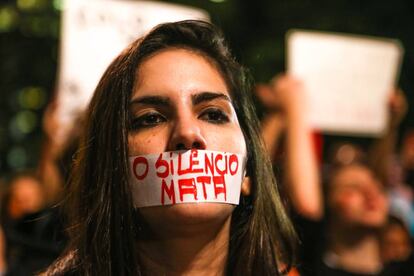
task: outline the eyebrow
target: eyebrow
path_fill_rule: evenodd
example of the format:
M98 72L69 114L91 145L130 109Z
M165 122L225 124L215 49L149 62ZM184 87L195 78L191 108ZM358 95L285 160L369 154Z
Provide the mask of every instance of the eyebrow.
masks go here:
M171 102L169 98L168 97L156 96L145 96L131 100L130 105L137 104L144 104L158 106L170 106L171 104Z
M197 105L203 102L206 102L211 101L217 99L223 99L231 103L231 102L230 98L226 95L222 93L216 92L202 92L191 96L193 105Z
M171 106L171 102L169 98L168 97L156 96L144 96L131 100L130 105L139 104L143 104L157 106ZM231 103L231 99L226 95L222 93L216 92L200 92L202 93L195 94L191 96L192 103L193 105L197 105L203 102L206 102L211 101L217 99L223 99Z

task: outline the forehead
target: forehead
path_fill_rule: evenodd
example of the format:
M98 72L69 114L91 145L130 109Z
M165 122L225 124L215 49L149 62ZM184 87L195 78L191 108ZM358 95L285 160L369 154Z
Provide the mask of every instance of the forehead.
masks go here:
M40 189L40 183L35 178L23 176L16 179L12 182L10 188L12 193L23 191L36 189L36 190Z
M28 184L29 185L35 185L39 184L39 181L35 178L28 176L19 176L18 178L14 179L12 183L11 182L11 186L19 186Z
M351 165L353 166L348 166L341 169L335 174L330 184L333 185L333 188L337 188L345 186L363 186L368 185L375 182L375 178L372 172L367 168L363 166L357 165Z
M209 58L202 54L193 50L177 48L170 48L160 51L146 58L140 65L137 70L136 81L134 91L132 98L136 97L143 93L155 93L166 94L166 96L172 97L177 94L181 94L194 93L200 91L210 91L221 92L228 95L229 93L226 83L220 71L213 61Z

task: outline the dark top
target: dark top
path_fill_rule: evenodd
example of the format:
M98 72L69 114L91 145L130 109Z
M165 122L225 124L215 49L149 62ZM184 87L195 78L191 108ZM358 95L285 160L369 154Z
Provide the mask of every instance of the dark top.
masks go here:
M55 209L46 209L36 213L28 215L21 219L17 220L11 220L3 217L2 226L4 231L6 242L7 275L31 275L45 268L49 265L61 254L66 242L62 225L61 214Z
M376 274L366 274L354 273L346 271L340 268L334 268L330 267L323 262L321 262L318 270L315 275L326 276L410 276L414 275L414 260L412 256L405 262L400 262L390 263L384 266L384 269L380 273Z

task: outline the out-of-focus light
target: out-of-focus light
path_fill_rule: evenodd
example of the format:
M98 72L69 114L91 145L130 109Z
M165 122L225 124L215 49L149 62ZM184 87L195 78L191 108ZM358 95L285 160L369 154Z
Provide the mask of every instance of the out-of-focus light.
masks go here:
M35 0L17 0L17 5L19 9L26 10L34 9L36 7L37 3L37 1Z
M22 168L27 164L27 160L28 160L26 151L24 148L16 146L17 147L13 147L8 153L7 158L7 162L11 168Z
M57 10L62 10L63 8L63 0L53 0L53 7Z
M48 0L17 0L17 7L22 10L36 10L41 9L46 7L48 3L47 4Z
M37 117L35 113L31 111L26 110L20 112L15 116L11 122L10 129L12 137L16 140L20 140L25 135L33 131L36 127L38 123Z
M47 18L43 16L36 15L34 16L29 16L24 19L20 25L20 27L23 33L27 35L43 36L47 36L50 32L49 27L50 19Z
M210 0L211 2L218 3L222 3L226 1L227 0Z
M18 96L18 100L20 105L23 109L32 109L36 110L39 109L44 106L44 105L46 101L46 94L44 90L40 87L26 87L25 89L21 90Z
M51 20L53 21L49 22L49 33L54 37L58 38L60 34L60 27L59 20ZM56 54L53 55L56 56Z
M12 140L16 142L20 142L21 141L25 138L25 134L20 130L17 124L16 119L14 119L10 121L9 126L9 134Z
M4 32L8 31L12 29L17 25L18 19L18 15L15 9L12 7L4 6L6 7L0 7L0 32Z

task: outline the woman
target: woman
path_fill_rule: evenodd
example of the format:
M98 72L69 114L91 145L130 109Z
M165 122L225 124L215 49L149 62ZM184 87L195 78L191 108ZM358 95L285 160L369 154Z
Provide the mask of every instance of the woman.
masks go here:
M372 170L366 165L362 163L351 163L332 170L326 190L327 220L327 228L325 232L326 239L325 248L323 251L318 275L339 275L340 273L348 275L360 274L377 275L387 275L389 268L384 268L380 258L378 235L379 231L386 221L388 206L388 202L384 191L381 184L377 179ZM401 275L395 273L390 275Z
M325 187L325 195L326 215L323 223L313 223L314 233L307 233L309 244L304 243L307 259L303 266L303 275L351 275L376 275L380 276L393 275L411 275L413 270L409 259L405 262L385 263L381 260L380 249L380 232L386 222L388 207L388 200L382 184L371 168L361 160L347 164L339 164L330 170Z
M67 252L48 272L52 274L74 271L83 275L194 275L280 275L292 265L295 235L281 203L269 161L265 156L260 138L257 119L251 102L248 78L243 68L234 61L220 33L209 23L198 21L183 21L159 25L144 37L134 42L115 59L106 71L97 87L89 108L86 129L76 161L69 208L72 220L72 240ZM129 157L190 149L232 152L246 156L246 176L242 181L240 205L216 203L190 203L151 207L137 208L131 193Z

